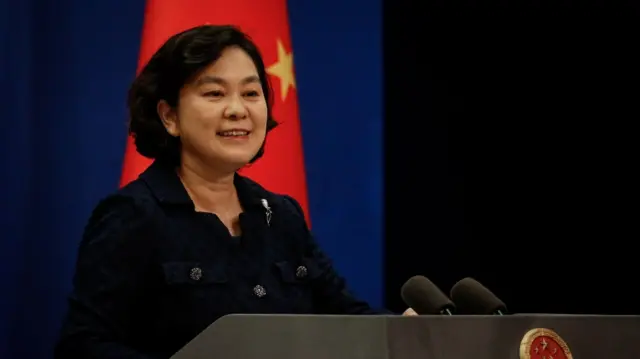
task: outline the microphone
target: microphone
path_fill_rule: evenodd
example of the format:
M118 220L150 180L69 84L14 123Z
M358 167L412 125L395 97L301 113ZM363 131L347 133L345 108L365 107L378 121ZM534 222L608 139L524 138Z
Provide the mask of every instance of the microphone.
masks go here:
M421 276L413 276L401 287L401 296L405 303L415 311L418 315L452 315L456 308L454 304L438 287L425 277Z
M503 315L507 314L507 309L505 304L494 294L488 289L480 283L472 278L467 277L457 282L452 288L450 292L450 296L456 305L459 314L492 315Z

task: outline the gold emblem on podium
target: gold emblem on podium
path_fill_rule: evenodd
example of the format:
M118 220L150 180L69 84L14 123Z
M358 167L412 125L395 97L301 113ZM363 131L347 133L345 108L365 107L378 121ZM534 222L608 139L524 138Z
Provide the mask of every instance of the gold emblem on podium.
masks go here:
M520 359L574 359L568 346L562 338L557 333L550 329L544 328L536 328L528 331L524 336L520 345Z

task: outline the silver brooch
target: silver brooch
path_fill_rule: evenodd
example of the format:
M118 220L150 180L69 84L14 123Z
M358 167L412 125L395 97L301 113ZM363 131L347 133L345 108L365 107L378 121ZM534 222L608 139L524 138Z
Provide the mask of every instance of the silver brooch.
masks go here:
M190 278L195 281L199 281L202 277L202 272L201 268L197 267L195 267L190 270Z

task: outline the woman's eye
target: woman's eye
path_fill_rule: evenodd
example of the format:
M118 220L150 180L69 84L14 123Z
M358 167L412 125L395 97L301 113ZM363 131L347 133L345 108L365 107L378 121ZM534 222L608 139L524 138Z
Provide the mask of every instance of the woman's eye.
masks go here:
M223 95L222 91L218 91L217 90L213 91L209 91L204 94L205 96L212 97L218 97L223 96Z
M249 91L245 93L245 96L254 97L259 96L259 93L256 91Z

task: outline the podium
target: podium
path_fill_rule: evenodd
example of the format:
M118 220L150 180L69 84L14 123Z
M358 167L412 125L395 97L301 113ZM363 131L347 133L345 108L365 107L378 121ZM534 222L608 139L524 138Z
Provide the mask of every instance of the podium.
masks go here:
M345 316L315 315L230 315L221 318L212 324L173 356L172 359L412 359L559 359L564 358L587 359L640 359L640 316L540 315L478 316Z

